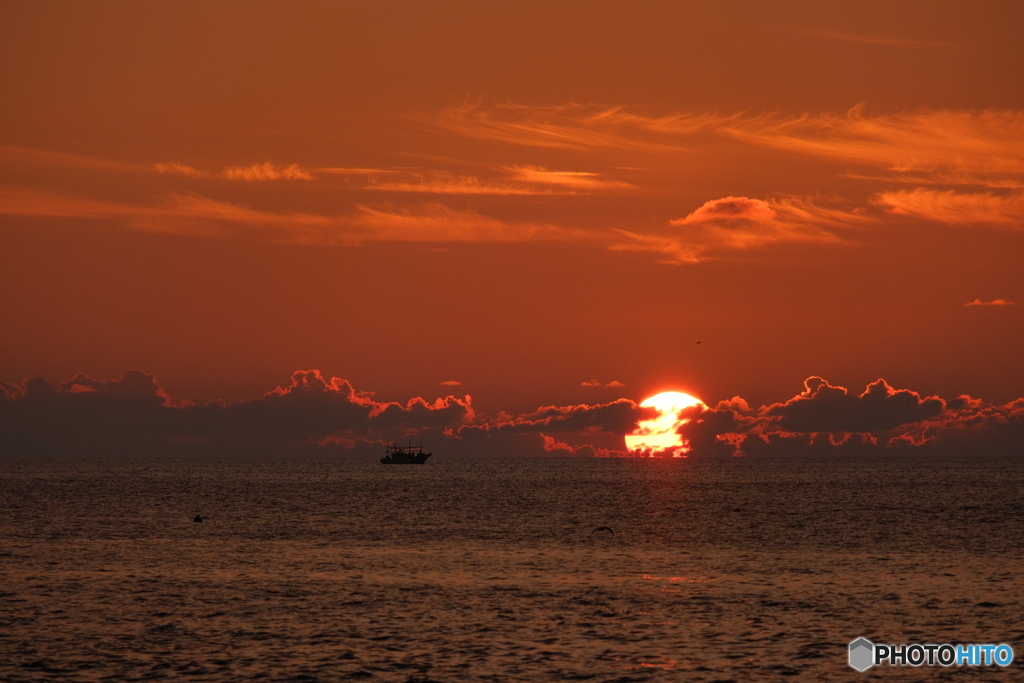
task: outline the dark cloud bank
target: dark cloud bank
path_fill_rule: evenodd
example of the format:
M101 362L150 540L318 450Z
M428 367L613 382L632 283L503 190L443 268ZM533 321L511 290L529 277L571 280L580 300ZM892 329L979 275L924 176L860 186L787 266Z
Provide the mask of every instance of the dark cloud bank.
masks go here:
M0 448L4 454L58 456L79 454L178 453L251 455L293 453L316 453L361 456L380 453L385 443L411 437L438 453L471 456L548 455L625 456L622 436L656 413L624 398L606 404L542 407L529 414L484 416L474 410L470 396L410 400L404 404L378 401L339 378L326 379L316 370L294 372L290 383L252 401L195 403L173 400L152 375L132 369L120 379L96 380L80 374L55 387L38 378L17 383L0 382ZM999 406L964 396L949 401L891 387L881 378L857 394L813 376L804 381L804 391L785 402L752 408L739 396L714 406L689 408L679 432L690 442L692 457L790 454L794 453L939 452L1021 452L1024 447L1024 398Z

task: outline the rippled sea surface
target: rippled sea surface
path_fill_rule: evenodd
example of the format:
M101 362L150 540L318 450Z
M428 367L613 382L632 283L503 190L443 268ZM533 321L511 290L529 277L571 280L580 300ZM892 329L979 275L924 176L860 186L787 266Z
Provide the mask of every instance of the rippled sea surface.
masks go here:
M963 458L931 460L908 457L722 461L591 459L471 461L434 457L425 466L392 466L341 460L0 460L0 681L192 680L339 681L673 681L891 679L1019 680L1024 651L1024 459ZM859 675L847 666L847 643L860 635L877 642L1010 643L1018 656L1009 669L880 668Z

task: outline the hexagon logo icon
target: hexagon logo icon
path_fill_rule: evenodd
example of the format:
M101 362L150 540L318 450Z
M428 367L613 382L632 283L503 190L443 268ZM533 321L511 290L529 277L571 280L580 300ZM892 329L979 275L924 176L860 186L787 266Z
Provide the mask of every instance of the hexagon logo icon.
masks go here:
M873 643L865 638L861 637L849 643L849 665L856 670L860 672L864 671L873 665Z

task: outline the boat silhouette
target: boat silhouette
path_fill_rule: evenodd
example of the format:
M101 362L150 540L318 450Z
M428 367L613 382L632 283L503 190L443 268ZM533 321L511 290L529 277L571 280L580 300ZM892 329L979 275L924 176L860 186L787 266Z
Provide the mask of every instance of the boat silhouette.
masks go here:
M424 464L432 454L423 452L422 445L414 446L411 445L405 446L394 444L386 446L386 455L380 460L381 464Z

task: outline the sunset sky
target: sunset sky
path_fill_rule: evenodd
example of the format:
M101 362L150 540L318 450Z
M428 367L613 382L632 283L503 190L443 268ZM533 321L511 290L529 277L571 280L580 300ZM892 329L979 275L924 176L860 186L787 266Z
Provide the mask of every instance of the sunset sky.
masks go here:
M640 413L633 404L661 390L685 391L711 406L740 396L751 407L783 402L821 387L849 387L850 398L881 377L891 391L912 391L914 411L934 395L949 403L963 394L999 407L1024 395L1024 5L1018 2L928 2L348 2L0 3L0 371L8 401L21 400L31 377L95 392L134 369L151 376L171 402L254 402L309 369L348 381L363 401L434 406L473 406L465 425L532 422L542 407L630 406L615 428L574 425L619 438ZM870 432L893 425L839 421L805 431ZM934 419L940 407L910 417Z

